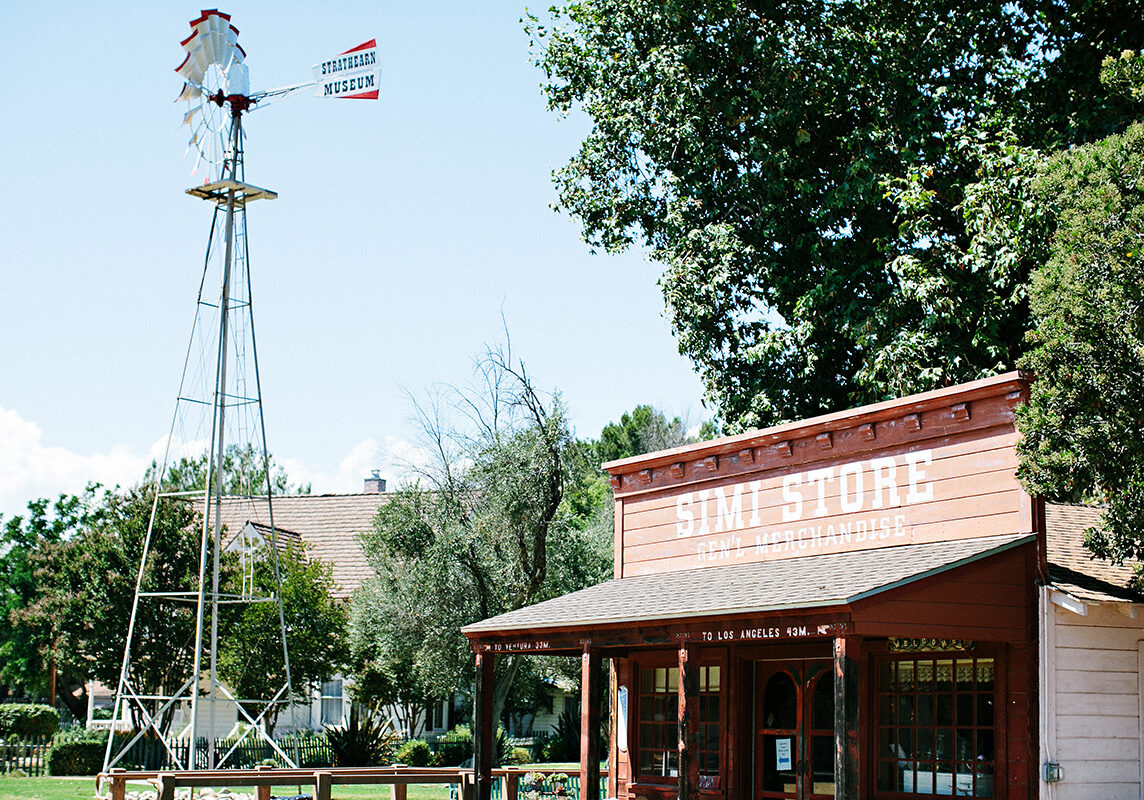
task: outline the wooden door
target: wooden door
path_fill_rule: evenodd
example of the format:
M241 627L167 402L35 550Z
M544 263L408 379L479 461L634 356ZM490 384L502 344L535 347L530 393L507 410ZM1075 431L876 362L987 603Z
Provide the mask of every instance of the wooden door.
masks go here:
M831 662L827 659L802 659L798 660L758 662L756 667L755 708L755 797L797 800L820 800L834 797L834 692Z

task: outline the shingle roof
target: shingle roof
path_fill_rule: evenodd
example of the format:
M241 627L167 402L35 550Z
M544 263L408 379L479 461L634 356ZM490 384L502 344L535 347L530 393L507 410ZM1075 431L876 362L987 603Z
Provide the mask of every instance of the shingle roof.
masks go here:
M618 579L466 626L461 631L470 636L512 630L582 627L613 623L653 621L837 605L847 603L983 558L1032 540L1032 535L1013 535L920 544L739 565L714 567Z
M273 530L270 526L255 522L248 522L249 526L262 538L265 543L269 543L273 532L279 553L284 553L291 544L302 541L302 537L296 532L287 530L278 525ZM240 546L239 539L244 527L232 527L227 525L227 535L223 542L223 551Z
M1126 588L1135 572L1131 564L1117 565L1107 560L1094 558L1083 546L1083 535L1088 528L1100 528L1103 509L1099 507L1065 504L1045 503L1047 558L1053 586L1081 600L1096 602L1141 602L1141 595Z
M365 580L374 574L366 560L358 536L368 531L379 508L392 497L385 493L362 493L357 494L293 495L274 496L272 502L275 528L297 533L309 546L309 556L330 564L333 569L333 578L338 587L335 597L346 598ZM267 526L270 522L266 498L225 497L221 505L221 520L231 533L240 530L248 522Z

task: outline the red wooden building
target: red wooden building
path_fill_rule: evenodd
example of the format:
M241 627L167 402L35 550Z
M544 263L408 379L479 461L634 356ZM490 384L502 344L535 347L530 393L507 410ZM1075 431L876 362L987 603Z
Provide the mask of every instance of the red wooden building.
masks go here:
M615 578L606 583L465 627L478 665L477 772L482 797L490 787L492 666L499 653L537 653L580 657L583 665L582 797L594 798L600 758L612 765L607 793L618 798L899 798L946 795L1027 800L1038 796L1041 777L1037 714L1039 593L1049 582L1042 504L1025 494L1016 478L1014 408L1027 394L1023 376L1010 375L608 464L615 496ZM598 752L599 696L606 690L613 711L608 752ZM600 660L609 662L610 686L598 679Z

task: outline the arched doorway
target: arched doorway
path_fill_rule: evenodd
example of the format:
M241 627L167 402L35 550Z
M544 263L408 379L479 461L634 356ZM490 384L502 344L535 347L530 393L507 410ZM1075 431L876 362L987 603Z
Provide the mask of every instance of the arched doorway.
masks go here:
M761 661L756 664L755 744L755 798L785 798L791 800L819 800L835 797L834 759L835 749L834 726L834 685L830 659L802 659L778 661Z

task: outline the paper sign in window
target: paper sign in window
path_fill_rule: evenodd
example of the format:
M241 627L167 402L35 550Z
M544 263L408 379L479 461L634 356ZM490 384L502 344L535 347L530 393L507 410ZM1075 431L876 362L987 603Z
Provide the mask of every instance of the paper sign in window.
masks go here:
M788 738L780 738L775 740L776 756L776 769L780 771L792 769L792 739Z

